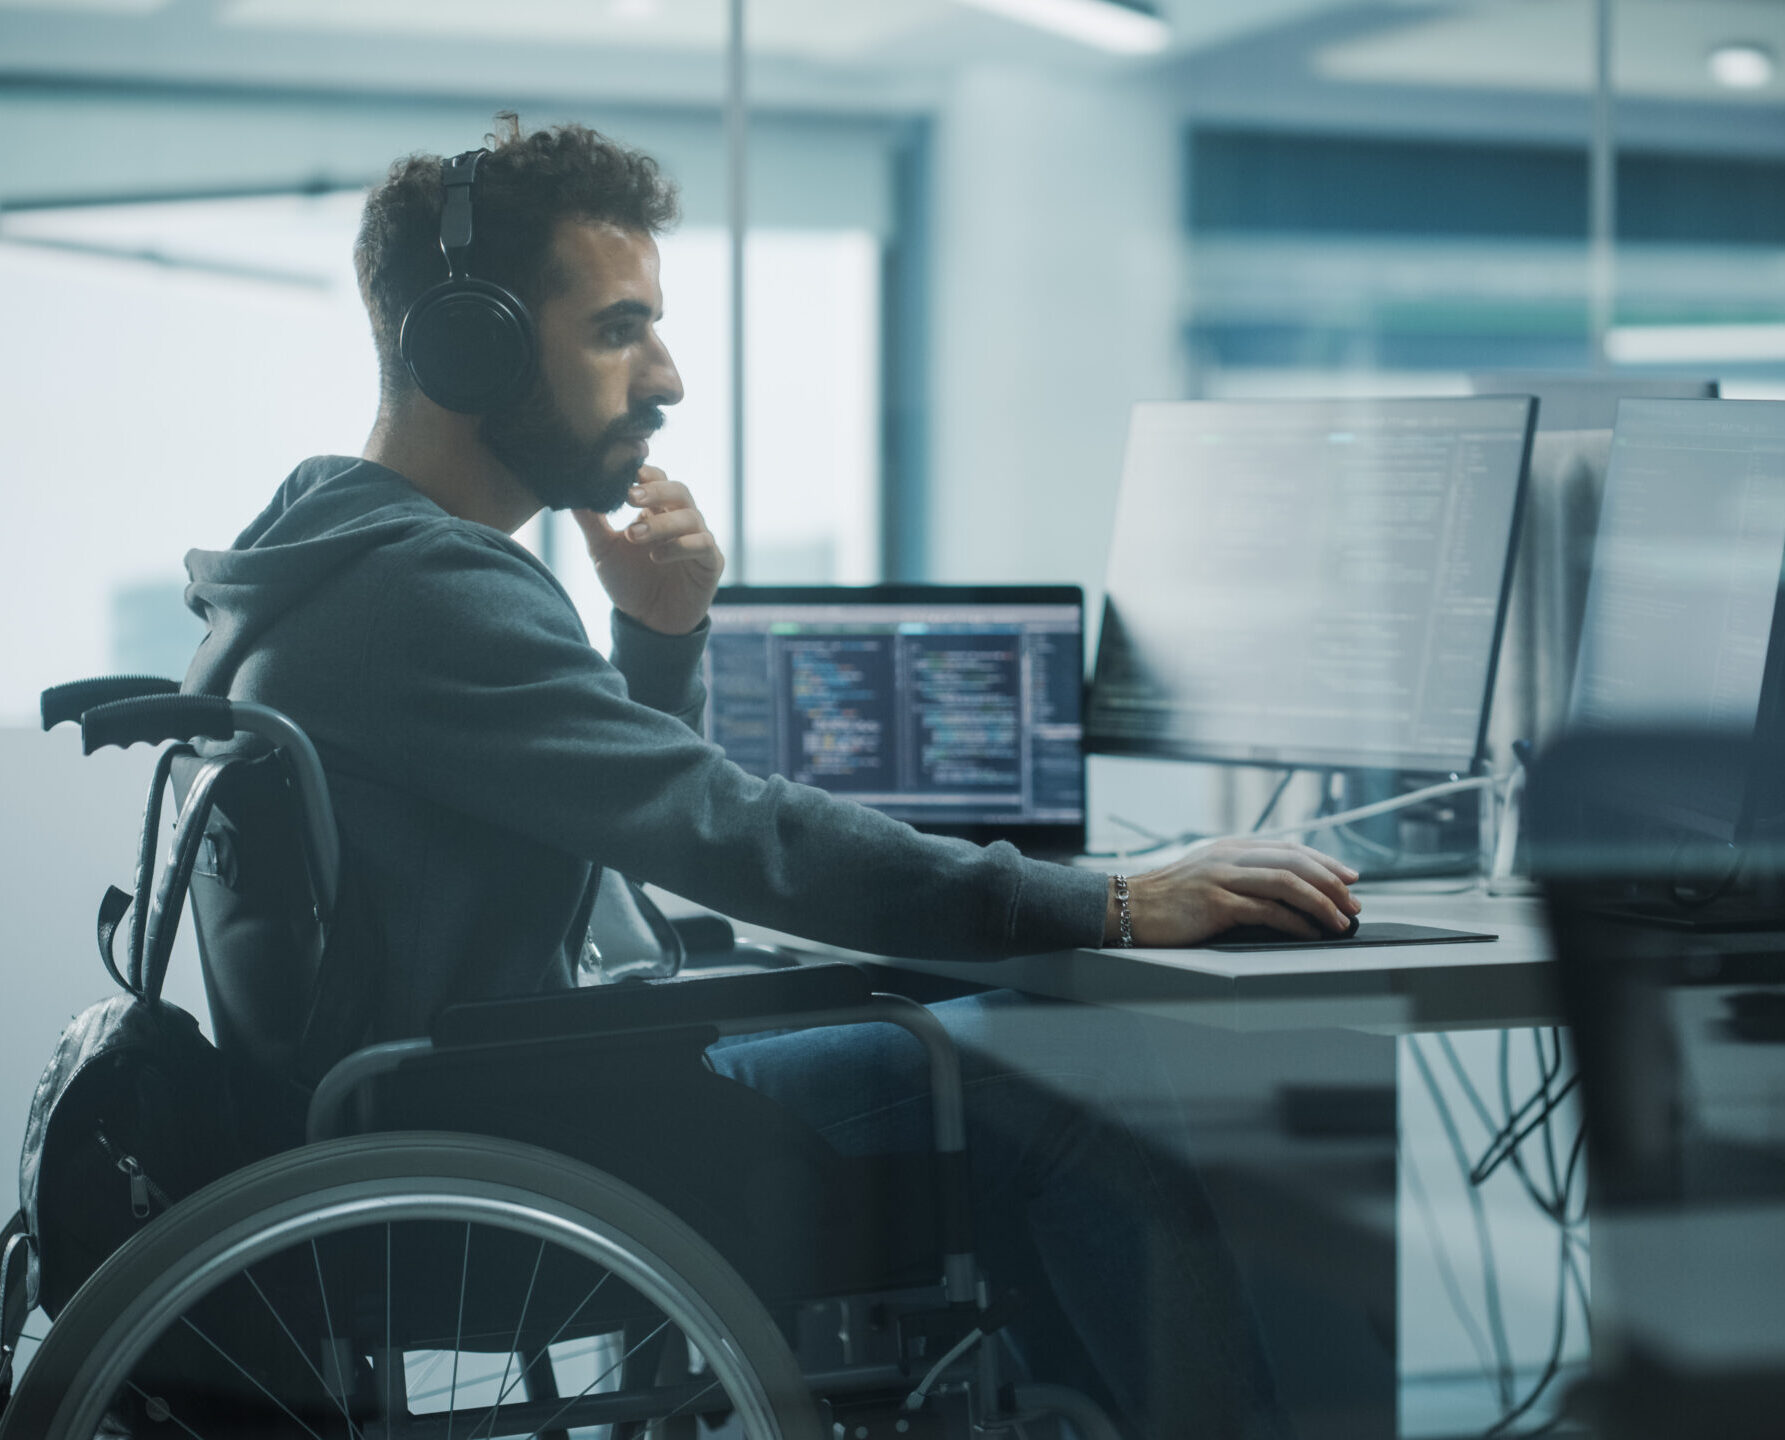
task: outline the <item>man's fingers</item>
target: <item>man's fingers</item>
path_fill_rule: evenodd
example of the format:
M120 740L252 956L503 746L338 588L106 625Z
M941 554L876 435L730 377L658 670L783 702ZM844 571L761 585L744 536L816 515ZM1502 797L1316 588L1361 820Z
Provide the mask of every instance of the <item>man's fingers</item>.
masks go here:
M638 508L656 511L691 509L695 507L692 495L685 485L668 479L660 472L644 466L639 473L639 479L628 492L627 501Z
M1276 900L1240 895L1236 895L1230 912L1232 924L1261 924L1298 938L1313 940L1324 938L1324 932L1301 911Z
M1327 858L1300 845L1274 849L1260 849L1235 858L1234 863L1249 868L1259 867L1292 871L1319 890L1347 914L1356 913L1360 907L1350 895L1344 877L1320 861Z
M641 514L625 529L626 539L635 544L657 545L680 537L706 532L705 521L697 511L690 508Z
M591 556L599 556L619 541L619 535L605 515L593 510L571 510L571 516L583 533Z
M1359 873L1347 864L1312 847L1285 839L1257 840L1250 837L1231 837L1216 843L1213 849L1224 858L1236 863L1259 863L1256 857L1267 854L1279 854L1286 851L1301 855L1329 870L1347 884L1359 879Z
M1329 870L1347 884L1354 882L1359 879L1359 872L1341 861L1312 847L1300 846L1298 848L1320 865Z
M652 561L659 564L671 564L698 561L722 567L724 562L715 538L704 530L697 534L682 536L652 548L649 553Z
M1349 925L1349 914L1313 884L1292 869L1268 869L1247 866L1235 868L1229 876L1222 877L1227 888L1239 895L1278 901L1318 921L1334 932L1344 931Z

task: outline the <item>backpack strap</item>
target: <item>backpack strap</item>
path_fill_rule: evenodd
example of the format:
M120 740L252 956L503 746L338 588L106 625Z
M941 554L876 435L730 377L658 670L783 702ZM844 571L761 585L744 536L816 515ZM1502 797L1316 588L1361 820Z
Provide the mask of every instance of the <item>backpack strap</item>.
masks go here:
M141 966L141 998L158 1001L194 868L199 855L205 829L214 805L218 780L237 762L237 757L221 756L204 761L192 776L179 817L167 862L163 868L145 928ZM172 747L165 755L183 747ZM141 906L141 891L137 903Z
M100 904L97 920L97 938L100 957L107 971L120 987L135 994L135 988L125 974L120 971L115 958L114 943L119 924L124 914L134 903L134 895L110 885Z
M164 796L173 764L179 758L196 753L190 745L181 744L167 747L159 754L152 776L145 805L135 881L135 910L133 914L128 955L129 978L124 987L140 997L144 992L144 948L150 909L149 899L153 882Z
M4 1407L11 1397L14 1356L27 1319L37 1302L37 1272L35 1242L28 1229L25 1213L21 1209L0 1230L0 1407Z

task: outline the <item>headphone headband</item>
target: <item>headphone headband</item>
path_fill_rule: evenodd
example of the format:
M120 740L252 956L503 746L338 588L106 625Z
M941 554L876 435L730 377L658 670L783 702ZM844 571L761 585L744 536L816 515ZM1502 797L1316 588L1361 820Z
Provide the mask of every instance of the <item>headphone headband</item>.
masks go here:
M479 161L489 152L480 149L462 153L442 163L443 202L439 244L448 263L450 279L462 279L468 275L468 256L474 237L474 214L473 193Z

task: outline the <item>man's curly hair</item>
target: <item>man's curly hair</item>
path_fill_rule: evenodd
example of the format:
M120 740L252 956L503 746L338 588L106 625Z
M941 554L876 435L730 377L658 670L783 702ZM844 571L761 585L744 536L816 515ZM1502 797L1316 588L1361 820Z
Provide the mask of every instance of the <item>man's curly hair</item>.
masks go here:
M513 111L496 115L498 133L485 137L490 153L479 163L471 273L512 290L528 307L536 307L567 282L554 265L551 244L558 223L566 219L610 224L653 235L673 226L679 213L676 189L651 158L611 141L589 127L569 123L525 134ZM355 267L378 353L382 392L387 401L414 393L414 386L397 347L404 315L420 294L449 275L440 244L442 156L412 155L394 163L386 181L368 196L354 250Z

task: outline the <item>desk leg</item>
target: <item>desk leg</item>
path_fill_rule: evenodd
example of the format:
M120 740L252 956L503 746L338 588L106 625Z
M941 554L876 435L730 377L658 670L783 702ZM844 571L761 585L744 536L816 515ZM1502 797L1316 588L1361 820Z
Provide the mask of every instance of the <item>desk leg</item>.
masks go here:
M1354 1440L1397 1435L1396 1046L1392 1038L1339 1030L1243 1033L1160 1019L1157 1049L1167 1060L1182 1111L1181 1145L1205 1178L1251 1293L1285 1406L1304 1440Z

